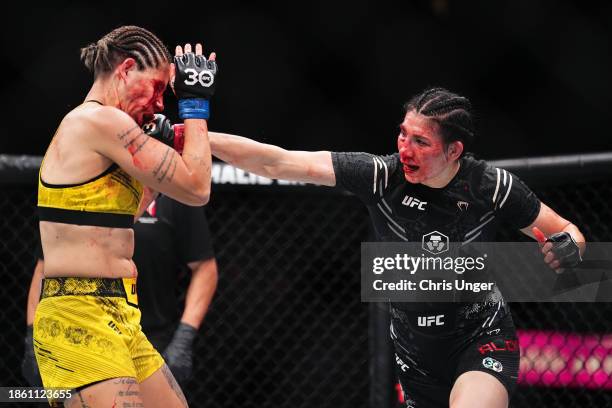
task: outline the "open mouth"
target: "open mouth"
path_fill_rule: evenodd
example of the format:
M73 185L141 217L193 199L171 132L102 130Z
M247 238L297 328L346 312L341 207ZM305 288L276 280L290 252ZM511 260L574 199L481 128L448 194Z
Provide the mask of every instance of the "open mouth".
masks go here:
M403 167L404 171L408 173L413 173L417 171L420 167L421 166L406 164L404 164Z

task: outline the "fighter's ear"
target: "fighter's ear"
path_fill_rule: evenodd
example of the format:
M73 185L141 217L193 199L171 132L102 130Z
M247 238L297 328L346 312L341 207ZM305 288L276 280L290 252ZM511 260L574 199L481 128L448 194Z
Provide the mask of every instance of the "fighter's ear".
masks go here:
M455 141L450 143L447 150L448 154L448 158L451 160L457 160L462 155L464 148L464 144L460 141Z
M126 58L117 66L116 71L121 77L121 78L125 78L127 75L129 71L134 70L138 68L137 64L134 58L129 57L127 58Z

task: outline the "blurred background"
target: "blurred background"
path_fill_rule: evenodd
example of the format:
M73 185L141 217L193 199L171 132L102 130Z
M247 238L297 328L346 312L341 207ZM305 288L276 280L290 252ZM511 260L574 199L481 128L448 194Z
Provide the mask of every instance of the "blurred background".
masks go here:
M0 153L42 155L62 116L83 100L92 80L79 59L79 49L122 24L139 24L157 34L171 48L185 42L203 42L207 51L216 50L220 67L217 92L212 105L211 129L235 133L291 148L366 151L385 154L393 150L403 104L412 95L431 85L443 86L471 98L478 116L479 140L474 152L485 158L497 158L597 151L612 147L608 134L612 93L610 44L612 5L608 2L551 1L467 2L448 0L319 2L194 2L182 4L174 2L114 2L90 4L73 1L56 1L45 6L29 9L29 2L19 2L1 23L2 63L5 73L0 90L0 103L5 114L5 138ZM166 103L168 115L176 119L176 100L169 94Z

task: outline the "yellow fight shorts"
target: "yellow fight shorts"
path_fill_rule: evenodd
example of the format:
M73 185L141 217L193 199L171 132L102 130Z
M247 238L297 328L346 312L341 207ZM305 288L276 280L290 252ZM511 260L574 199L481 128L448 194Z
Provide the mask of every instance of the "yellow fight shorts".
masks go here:
M33 333L35 353L44 388L59 388L76 389L90 384L117 377L133 377L140 383L155 372L164 364L164 360L147 339L140 326L141 313L137 306L136 279L66 278L44 279L41 300L36 310Z

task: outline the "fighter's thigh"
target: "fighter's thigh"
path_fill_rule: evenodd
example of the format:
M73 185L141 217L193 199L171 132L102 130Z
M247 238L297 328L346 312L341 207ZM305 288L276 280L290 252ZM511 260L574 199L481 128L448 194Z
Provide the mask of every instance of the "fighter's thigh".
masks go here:
M147 408L152 407L188 407L185 397L180 387L176 381L167 365L163 363L163 366L139 384L143 399Z
M90 408L105 407L127 407L140 408L144 406L140 388L135 378L124 377L106 380L86 387L73 394L70 400L64 402L64 407L69 408L82 408L86 407Z
M468 371L460 375L456 380L450 394L449 403L449 408L507 408L509 400L508 392L502 383L492 375L482 371Z
M497 325L487 329L479 336L472 339L459 357L459 362L453 387L455 400L459 407L470 406L471 402L464 406L462 401L473 401L480 404L475 406L506 406L516 387L519 372L520 354L515 328L510 315L506 315ZM492 398L494 402L487 405L488 398Z

